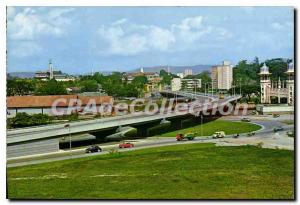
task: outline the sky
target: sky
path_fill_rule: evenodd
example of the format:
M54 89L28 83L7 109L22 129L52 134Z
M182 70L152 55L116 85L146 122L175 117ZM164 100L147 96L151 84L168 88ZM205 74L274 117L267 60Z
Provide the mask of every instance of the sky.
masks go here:
M164 65L176 66L205 64L212 65L220 64L225 59L235 64L242 60L252 61L257 56L261 61L273 58L293 58L294 44L294 11L292 7L7 7L7 50L8 72L47 70L48 62L51 58L54 68L70 74L88 73L92 71L122 71L131 70L142 67Z

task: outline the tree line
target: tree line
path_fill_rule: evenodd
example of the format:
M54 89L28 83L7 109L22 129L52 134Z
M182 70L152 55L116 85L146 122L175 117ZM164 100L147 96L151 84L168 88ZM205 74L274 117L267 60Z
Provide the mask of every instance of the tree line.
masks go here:
M21 79L15 78L7 80L7 96L22 95L61 95L68 94L66 88L77 88L78 92L89 92L104 91L107 95L122 97L137 97L142 96L145 91L145 84L149 83L145 76L141 76L135 77L130 83L126 77L125 73L119 72L114 72L110 75L106 76L98 72L93 75L83 75L74 81L63 82L59 82L53 79L45 81L34 79ZM291 59L285 59L279 58L267 60L264 62L259 62L257 56L253 61L249 62L245 60L240 61L237 65L233 67L233 75L235 90L237 93L241 88L244 97L249 98L252 93L259 94L260 90L259 81L260 79L258 75L261 66L265 63L269 67L271 74L271 80L278 80L279 76L283 81L287 77L284 72L286 71L288 63L292 61ZM201 79L202 85L199 91L204 92L204 84L211 83L210 71L204 71L196 75L187 76L184 78L194 78ZM172 78L177 77L175 74L169 73L164 70L160 70L159 75L163 80L159 83L163 86L170 86ZM228 92L234 93L233 88Z

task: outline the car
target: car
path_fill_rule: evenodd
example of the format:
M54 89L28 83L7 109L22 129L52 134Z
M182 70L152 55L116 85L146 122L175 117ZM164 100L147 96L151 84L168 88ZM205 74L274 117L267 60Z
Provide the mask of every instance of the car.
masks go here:
M273 114L273 117L276 118L280 117L280 115L278 114Z
M283 127L279 126L276 127L272 130L275 132L282 131L283 129Z
M246 122L251 122L251 120L249 118L245 117L241 119L241 121Z
M184 135L185 134L179 133L176 135L176 140L179 141L185 140L185 139L189 140L193 140L195 137L195 133L188 133Z
M251 136L255 135L255 132L249 132L248 134L247 132L247 137L251 137Z
M289 137L294 137L294 131L287 131L286 133L288 136Z
M218 131L216 132L212 135L213 140L214 139L219 138L224 138L225 136L225 132L223 131Z
M91 146L87 148L86 148L85 152L88 153L101 152L102 150L99 146L95 145Z
M134 147L134 144L127 142L128 143L123 143L119 144L119 148L130 148Z
M255 110L251 112L252 115L256 115L257 114L257 110L256 112Z
M234 135L233 134L233 138L238 138L239 137L239 133L238 133Z

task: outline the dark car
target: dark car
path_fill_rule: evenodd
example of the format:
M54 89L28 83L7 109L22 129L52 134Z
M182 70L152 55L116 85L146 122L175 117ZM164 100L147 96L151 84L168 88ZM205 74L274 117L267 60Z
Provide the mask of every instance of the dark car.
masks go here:
M98 146L92 146L88 147L85 151L87 153L101 152L103 150Z
M233 138L238 138L239 137L239 133L238 133L234 135L233 134Z
M245 117L240 120L243 122L251 122L251 120L249 118Z
M283 129L283 127L279 126L276 127L272 130L275 132L282 131Z

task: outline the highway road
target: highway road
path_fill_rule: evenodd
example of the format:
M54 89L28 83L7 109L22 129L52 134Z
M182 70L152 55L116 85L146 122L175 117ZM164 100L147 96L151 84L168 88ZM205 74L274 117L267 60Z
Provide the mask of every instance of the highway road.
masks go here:
M119 149L118 144L102 146L100 145L104 152L94 153L84 153L84 149L80 149L68 151L61 151L60 153L40 155L33 158L23 157L17 158L13 160L8 160L7 167L13 167L57 161L78 158L101 155L110 153L112 149L116 149L120 152L130 151L154 147L157 147L169 145L174 145L196 143L214 143L218 146L237 146L250 144L255 145L262 143L264 148L278 148L292 150L294 149L294 138L289 137L286 135L286 131L294 129L294 125L285 125L276 120L268 120L256 119L256 117L251 116L252 122L262 125L264 127L259 131L257 131L255 135L249 138L246 134L240 134L239 138L233 138L232 135L229 135L224 138L214 139L210 136L202 137L197 137L191 141L176 141L175 138L171 138L163 137L165 138L152 137L143 139L135 140L127 140L135 144L135 148ZM273 132L273 128L278 125L282 126L285 130L275 133ZM230 116L226 117L223 117L223 119L230 120L240 120L240 116Z
M68 127L64 126L67 124L46 125L44 126L31 127L19 129L12 129L7 131L7 144L19 143L27 141L34 140L49 138L56 138L60 136L79 133L88 133L99 130L104 129L120 126L127 126L132 124L136 124L171 118L173 117L190 114L186 111L180 112L173 112L161 111L152 114L142 113L138 115L134 114L129 114L122 116L112 117L100 119L96 119L76 122L72 122L68 123ZM230 97L220 100L215 99L212 103L212 101L207 104L202 104L195 107L194 112L196 113L200 111L212 109L216 107L225 105L232 101L240 98L240 96L230 96ZM203 96L199 94L198 94L198 97Z

